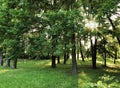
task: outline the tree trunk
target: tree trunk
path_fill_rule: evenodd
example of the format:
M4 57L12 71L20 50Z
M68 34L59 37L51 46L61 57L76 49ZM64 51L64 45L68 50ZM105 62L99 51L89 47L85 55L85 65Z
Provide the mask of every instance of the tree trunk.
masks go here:
M104 60L104 67L108 66L106 64L106 51L105 51L103 56Z
M114 64L116 64L116 59L114 57Z
M3 58L1 50L0 53L0 66L3 66Z
M57 56L58 63L57 61L58 65L60 62L60 56Z
M12 59L7 59L6 62L6 67L10 67L10 60Z
M116 63L117 55L117 51L115 51L114 62L115 65Z
M77 56L77 60L79 60L80 56L79 54L80 54L79 42L78 38L76 41L77 41L76 45L77 44L76 48L77 46L76 53L77 51L77 55L75 56ZM76 36L81 36L79 34Z
M76 56L76 52L75 39L75 34L72 34L72 42L73 46L72 47L72 73L75 74L77 73L77 67Z
M56 41L57 42L55 38L56 38L56 35L52 35L52 50L53 48L52 55L52 62L51 66L52 68L56 68L56 56L54 54L56 45Z
M66 59L66 53L64 53L64 63L65 65L67 60Z
M13 69L16 69L17 67L17 59L14 59L13 62Z
M64 53L64 64L66 64L66 63L69 58L69 53Z
M81 56L83 63L85 61L84 59L83 50L82 52L82 47L81 38L80 40L80 50Z
M79 60L80 56L79 57L79 52L80 52L78 48L77 53L77 60Z
M52 55L52 68L56 68L56 56Z
M97 45L97 39L95 37L95 44L92 43L93 42L91 38L91 45L92 58L92 68L94 69L98 68L96 66L96 60L97 48L96 49Z
M104 67L108 66L106 64L106 48L104 43L104 51L103 55L104 63Z
M64 62L63 62L65 65L69 57L69 55L68 51L66 47L66 43L64 46Z

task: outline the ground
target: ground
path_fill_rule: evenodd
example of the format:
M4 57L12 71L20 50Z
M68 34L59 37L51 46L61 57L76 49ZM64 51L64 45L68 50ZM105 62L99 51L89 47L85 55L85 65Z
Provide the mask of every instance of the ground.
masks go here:
M0 88L120 88L119 86L120 80L119 73L120 75L120 62L118 61L117 60L117 64L114 65L112 61L110 60L108 64L107 62L108 67L104 68L102 65L101 61L97 61L98 67L95 71L91 67L91 61L89 60L85 61L87 62L82 62L80 59L78 62L78 75L72 75L71 72L71 63L72 62L68 61L67 65L62 64L62 63L57 65L57 68L53 69L50 67L51 61L49 60L19 60L17 69L8 68L4 67L0 67Z

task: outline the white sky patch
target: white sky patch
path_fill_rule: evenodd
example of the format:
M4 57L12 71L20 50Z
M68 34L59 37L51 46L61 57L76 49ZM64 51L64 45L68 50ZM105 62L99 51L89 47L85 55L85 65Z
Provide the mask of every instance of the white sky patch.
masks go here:
M85 25L85 27L91 29L92 31L98 27L98 23L93 20L86 20Z
M114 22L119 16L120 18L120 8L118 8L116 14L111 16L111 18ZM119 2L118 7L120 7L120 3Z

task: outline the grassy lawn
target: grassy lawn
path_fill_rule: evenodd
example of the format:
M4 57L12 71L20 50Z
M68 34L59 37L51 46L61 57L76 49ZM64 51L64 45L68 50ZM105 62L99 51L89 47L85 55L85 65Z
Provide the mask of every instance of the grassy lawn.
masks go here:
M78 61L78 71L79 69L78 75L74 75L74 76L70 73L71 71L71 66L69 61L67 65L60 64L56 66L58 67L54 69L53 70L50 66L50 61L48 60L43 60L39 61L35 60L36 61L26 60L27 61L20 60L18 63L18 68L14 70L10 68L0 67L0 88L119 88L120 79L119 74L120 76L120 66L119 68L120 63L118 61L116 65L115 65L110 62L109 64L108 62L108 67L106 68L102 68L100 61L96 62L98 63L98 69L95 70L91 69L91 65L90 61L86 61L85 63L80 61Z

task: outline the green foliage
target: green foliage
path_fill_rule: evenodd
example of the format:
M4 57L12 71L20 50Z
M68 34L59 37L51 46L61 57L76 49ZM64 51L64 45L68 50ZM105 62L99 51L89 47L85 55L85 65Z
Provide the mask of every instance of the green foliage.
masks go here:
M0 45L3 49L3 52L5 56L5 58L12 58L10 59L20 58L25 55L29 57L37 57L50 55L51 57L52 55L59 56L63 56L66 51L69 55L70 54L73 47L73 46L77 48L77 50L81 49L83 52L87 52L87 48L89 50L91 49L89 40L91 36L95 36L98 40L97 44L98 48L98 55L105 52L105 51L111 55L112 56L114 56L115 52L119 52L119 48L116 37L119 39L120 31L119 20L120 20L118 16L113 21L112 16L113 16L117 14L120 7L119 6L120 1L118 0L56 0L5 0L1 0L0 3L1 8L0 9ZM98 23L98 26L94 31L89 28L87 30L85 26L87 20L90 21L94 21ZM82 44L82 50L81 48L78 42L79 42L84 40L84 44ZM110 18L113 24L112 26L112 23L111 25ZM73 39L73 34L75 34L75 36ZM99 85L102 82L98 82ZM101 39L104 38L104 40Z
M108 75L104 74L101 78L100 76L100 80L97 81L97 83L94 83L90 86L94 88L94 87L101 88L110 88L114 87L115 88L119 88L119 86L117 84L119 83L117 79L115 79L115 76L110 77L110 75ZM114 80L114 82L110 82L113 81Z

